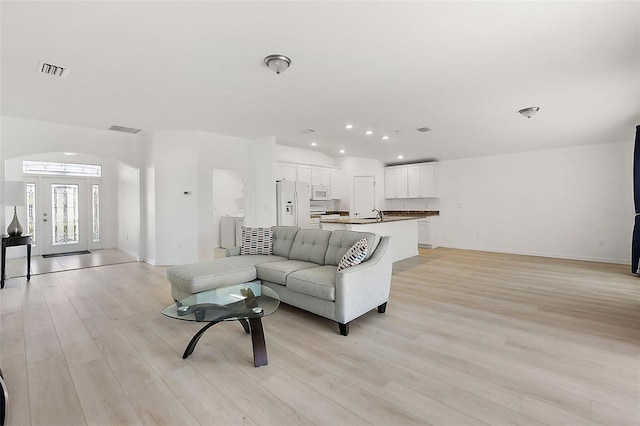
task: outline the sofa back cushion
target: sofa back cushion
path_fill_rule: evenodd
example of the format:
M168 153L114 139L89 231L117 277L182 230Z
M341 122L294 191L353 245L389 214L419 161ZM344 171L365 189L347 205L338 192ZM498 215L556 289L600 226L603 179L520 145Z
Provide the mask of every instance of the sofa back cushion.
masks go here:
M272 255L289 258L293 243L300 228L291 226L274 226L273 228Z
M366 232L361 232L346 230L335 230L330 237L326 254L324 264L329 265L338 265L340 261L347 251L358 241L364 238L367 239L368 252L363 261L367 261L371 257L379 242L380 238L377 234Z
M321 265L325 265L325 258L330 237L332 232L327 230L301 229L297 234L294 241L289 258L292 260L299 260L307 262L312 262Z

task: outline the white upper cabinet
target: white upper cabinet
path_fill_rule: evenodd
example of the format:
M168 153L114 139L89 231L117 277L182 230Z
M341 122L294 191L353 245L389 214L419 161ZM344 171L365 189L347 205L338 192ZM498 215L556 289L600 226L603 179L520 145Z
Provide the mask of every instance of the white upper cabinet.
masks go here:
M311 171L311 181L312 185L318 185L331 186L330 169L321 167L313 167Z
M437 197L435 181L435 164L424 164L420 166L420 198L433 198Z
M298 165L297 168L297 181L311 184L312 180L311 171L312 170L311 166L302 165Z
M274 176L275 180L286 180L297 181L297 164L289 163L275 162L274 167Z
M406 167L393 167L389 168L385 168L385 198L407 198L408 186L407 178L408 174Z
M283 163L283 179L285 180L296 181L297 179L297 165L295 164L287 163Z
M312 185L321 185L330 187L332 192L332 199L341 199L344 194L342 184L343 184L340 169L328 167L306 165L306 164L289 163L277 161L274 165L274 174L275 180L283 180L298 181L308 183Z
M396 181L396 168L385 168L384 173L385 173L384 188L385 198L390 199L397 198Z
M342 180L342 176L340 170L334 169L330 169L330 183L332 194L332 199L340 199L344 198L344 185Z
M397 198L408 198L408 170L405 166L396 170L396 192Z
M417 198L421 197L421 166L408 166L407 169L407 178L408 180L407 185L408 189L407 196L409 198Z
M422 163L404 166L393 166L385 168L385 198L389 199L396 198L432 198L437 197L435 185L435 163Z

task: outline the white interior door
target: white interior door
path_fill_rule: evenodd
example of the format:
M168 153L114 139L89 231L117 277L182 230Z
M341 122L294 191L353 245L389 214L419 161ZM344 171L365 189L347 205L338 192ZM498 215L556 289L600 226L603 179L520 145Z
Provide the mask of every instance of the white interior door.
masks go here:
M87 180L62 177L42 178L40 218L40 230L38 234L40 238L42 254L52 254L87 250L92 232L90 228L92 214L90 189Z
M375 177L371 176L354 176L354 213L356 218L369 218L377 216L372 211L375 207Z

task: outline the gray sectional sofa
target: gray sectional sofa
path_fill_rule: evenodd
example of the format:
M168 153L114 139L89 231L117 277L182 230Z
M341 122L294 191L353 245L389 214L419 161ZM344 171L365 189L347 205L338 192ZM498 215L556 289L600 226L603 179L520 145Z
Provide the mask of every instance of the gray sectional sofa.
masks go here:
M386 255L390 237L381 237L372 233L339 230L335 231L303 229L295 227L273 226L272 255L239 255L240 249L228 250L227 257L210 261L171 267L166 272L171 285L173 299L179 300L198 292L259 279L278 294L282 302L338 322L341 335L348 336L351 321L375 308L381 313L385 311L391 284L392 261ZM362 263L337 271L340 260L351 246L362 238L367 238L368 252Z

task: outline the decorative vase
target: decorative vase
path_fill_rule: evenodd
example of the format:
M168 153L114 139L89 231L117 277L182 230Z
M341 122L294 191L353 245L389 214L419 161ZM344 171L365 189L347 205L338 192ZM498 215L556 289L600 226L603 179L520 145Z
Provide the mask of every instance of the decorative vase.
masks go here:
M20 223L17 216L16 206L14 206L14 216L7 230L8 235L13 237L17 236L21 236L22 232L23 232L23 228Z

